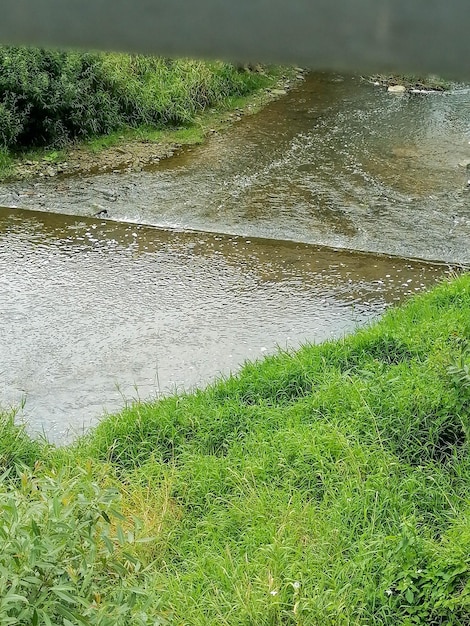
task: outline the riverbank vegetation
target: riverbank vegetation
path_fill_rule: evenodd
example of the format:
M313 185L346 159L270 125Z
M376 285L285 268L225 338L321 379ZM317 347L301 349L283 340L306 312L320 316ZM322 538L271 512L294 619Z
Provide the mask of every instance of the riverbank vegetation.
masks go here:
M229 63L160 58L138 55L73 52L17 47L0 47L0 166L3 170L3 177L17 161L45 159L47 164L67 160L65 149L78 141L97 139L91 146L96 150L101 144L99 138L111 135L114 139L134 137L132 130L138 129L139 138L155 141L154 130L186 128L193 126L197 117L201 112L213 107L228 108L233 104L233 99L243 97L276 83L283 70L279 68L258 68L254 71L238 68Z
M206 390L128 406L119 414L105 417L97 428L69 447L57 448L33 441L4 414L0 438L1 490L0 624L184 625L305 625L468 625L470 618L470 350L470 275L464 275L389 312L377 323L341 340L306 346L295 352L280 352L259 362L246 364L239 374L212 384Z

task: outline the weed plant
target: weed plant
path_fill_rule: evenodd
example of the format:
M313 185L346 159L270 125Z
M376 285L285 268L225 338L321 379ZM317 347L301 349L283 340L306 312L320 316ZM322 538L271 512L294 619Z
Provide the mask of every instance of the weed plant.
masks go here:
M85 572L78 584L65 564L90 558L94 592L113 617L120 602L129 624L151 623L196 626L367 626L468 626L470 622L470 494L468 344L470 337L470 276L464 275L387 313L380 322L338 341L306 346L295 352L283 352L244 366L240 373L214 383L205 390L137 404L104 419L97 428L68 448L48 451L24 485L9 481L1 501L10 503L1 521L8 540L26 542L0 555L0 572L15 572L24 587L40 576L31 564L30 545L45 537L54 560L54 585L67 586L66 610L81 615L76 622L55 607L51 624L99 623ZM24 601L19 599L14 619L3 623L46 623L49 605L34 608L28 622L16 616ZM119 493L117 521L112 516L102 494L111 489ZM60 551L62 521L73 539L67 553ZM12 516L13 505L21 508L19 525ZM74 530L83 522L88 525L85 533ZM54 512L54 496L64 508ZM38 498L43 502L40 515L36 511ZM29 596L32 608L39 595ZM108 553L109 540L116 548Z
M110 133L124 127L178 125L190 123L198 111L221 102L228 97L245 95L262 86L266 78L257 73L241 72L228 63L185 60L174 60L136 55L73 52L20 47L0 47L0 152L0 165L8 156L8 151L40 146L61 147L74 140Z
M0 511L1 515L0 536L2 551L0 558L0 624L48 625L63 624L84 624L104 626L129 625L144 626L155 623L155 618L150 619L147 614L148 606L154 601L139 586L141 561L133 555L133 546L139 539L134 532L124 532L120 524L123 516L113 507L118 497L116 489L100 487L90 472L78 471L72 476L43 472L39 478L28 470L19 472L20 486L12 491L5 479L0 482Z

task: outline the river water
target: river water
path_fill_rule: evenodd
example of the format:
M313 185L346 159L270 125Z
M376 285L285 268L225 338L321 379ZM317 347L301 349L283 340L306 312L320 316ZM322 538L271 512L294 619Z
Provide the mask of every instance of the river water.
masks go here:
M469 91L461 87L451 93L396 97L355 79L316 73L288 95L201 146L187 149L165 162L141 172L121 172L0 186L0 191L0 267L0 400L3 406L22 405L21 413L33 432L44 431L51 441L65 441L95 423L104 412L117 410L126 403L206 383L218 374L236 370L245 359L256 359L274 350L339 336L379 316L390 305L434 284L448 272L449 263L469 264L470 196L464 164L470 158ZM107 208L109 219L91 218L97 207Z

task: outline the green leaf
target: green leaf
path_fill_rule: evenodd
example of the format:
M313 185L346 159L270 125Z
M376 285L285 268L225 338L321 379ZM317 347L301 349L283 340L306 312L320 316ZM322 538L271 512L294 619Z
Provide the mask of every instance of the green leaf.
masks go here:
M56 608L57 612L61 614L65 618L70 621L73 626L76 626L77 621L78 621L85 626L90 626L90 622L83 616L77 613L71 611L62 605L57 605Z
M103 534L102 537L104 543L109 554L112 554L114 551L114 545L113 543L107 535Z
M75 597L68 592L75 591L69 587L59 587L55 586L51 587L51 591L58 597L63 600L73 605L77 603L78 598Z
M35 520L33 518L31 521L31 525L34 535L39 537L40 535L41 537L41 532L39 527Z
M132 587L128 588L128 590L137 595L147 597L149 592L141 588L135 587Z
M43 623L44 621L44 626L53 626L52 622L48 614L43 610L40 611L40 612Z
M126 519L125 516L120 513L120 512L113 508L114 509L110 509L110 512L113 516L121 521L123 521Z
M117 562L114 562L113 565L113 569L121 575L121 576L126 577L129 573L123 565Z
M53 511L56 517L59 517L60 515L60 503L58 498L57 496L53 498Z
M411 589L407 589L405 596L406 599L409 604L413 604L414 600L414 594L412 590Z
M3 599L1 604L6 604L14 602L22 602L26 604L28 604L28 602L27 598L21 595L13 593L9 594L6 594Z
M127 543L126 538L121 526L117 526L117 537L119 542L121 546L126 544Z

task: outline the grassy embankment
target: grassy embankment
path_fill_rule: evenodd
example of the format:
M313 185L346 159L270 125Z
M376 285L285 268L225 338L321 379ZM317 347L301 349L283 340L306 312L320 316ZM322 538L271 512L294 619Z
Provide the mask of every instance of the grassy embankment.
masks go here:
M176 142L180 144L201 142L211 125L218 124L217 113L246 104L246 97L267 87L274 86L283 74L294 75L295 71L277 67L258 71L240 71L230 63L175 60L134 55L68 52L30 48L0 47L0 178L16 174L26 162L39 161L51 164L65 162L70 155L70 147L78 142L91 153L128 141L141 140L156 143ZM215 109L207 119L201 120L200 113L209 109Z
M277 355L247 366L236 376L214 383L204 391L138 404L106 418L93 432L68 448L56 449L32 441L5 416L0 438L0 464L11 472L1 480L0 624L55 624L233 626L322 625L468 625L470 621L470 349L470 275L465 275L386 314L380 322L344 339Z

